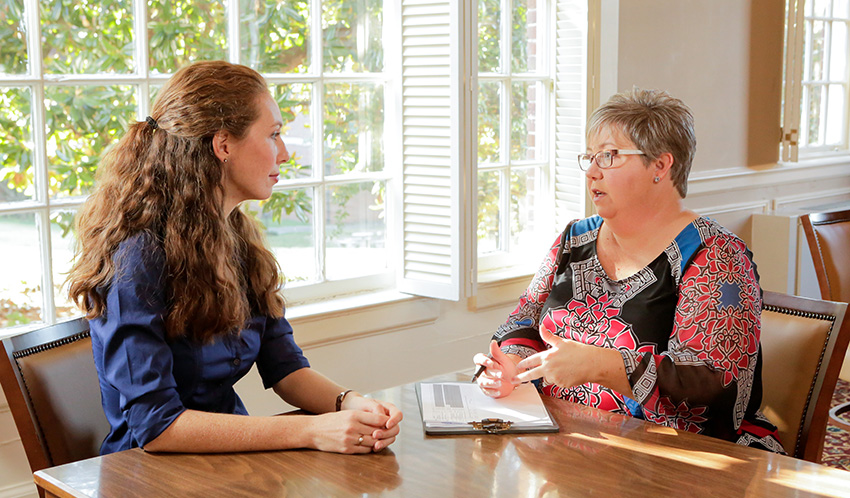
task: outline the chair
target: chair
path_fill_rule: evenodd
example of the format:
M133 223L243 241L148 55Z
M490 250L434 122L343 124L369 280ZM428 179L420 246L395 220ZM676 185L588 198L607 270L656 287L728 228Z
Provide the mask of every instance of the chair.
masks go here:
M99 455L100 444L110 429L102 408L99 385L92 353L89 326L85 319L79 318L1 340L9 361L0 360L0 381L26 453L32 472L39 470Z
M848 304L800 297L765 291L761 319L762 375L763 393L761 411L778 427L779 437L789 455L820 464L831 400L850 337L850 320L844 320Z
M815 213L802 216L801 221L812 256L820 289L822 299L843 302L850 302L850 210L836 212L820 213ZM833 424L845 430L850 432L850 423L839 416L850 411L850 403L843 403L832 409L830 415Z

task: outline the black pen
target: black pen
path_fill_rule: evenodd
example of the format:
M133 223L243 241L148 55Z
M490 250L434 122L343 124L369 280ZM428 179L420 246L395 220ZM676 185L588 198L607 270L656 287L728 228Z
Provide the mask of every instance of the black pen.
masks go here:
M486 366L482 364L483 365L480 365L478 369L473 376L471 380L474 383L481 374L486 370ZM492 360L492 356L488 355L486 356Z

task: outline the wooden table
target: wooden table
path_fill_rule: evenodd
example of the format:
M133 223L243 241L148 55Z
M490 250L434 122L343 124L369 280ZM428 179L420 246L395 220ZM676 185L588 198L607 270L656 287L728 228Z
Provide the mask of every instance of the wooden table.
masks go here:
M343 455L302 450L216 455L172 454L149 454L136 449L35 472L35 483L51 496L74 497L234 496L293 497L375 495L415 497L546 496L738 496L850 496L850 473L709 438L562 401L547 398L545 402L562 429L559 434L532 435L424 436L413 384L373 393L376 397L394 402L405 414L400 437L387 451L368 455Z

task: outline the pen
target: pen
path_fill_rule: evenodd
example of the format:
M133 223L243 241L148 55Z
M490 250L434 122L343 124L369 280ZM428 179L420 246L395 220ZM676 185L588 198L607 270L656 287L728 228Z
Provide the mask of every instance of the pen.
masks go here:
M483 373L486 368L486 366L485 365L481 365L472 377L471 382L475 382L479 376ZM492 358L492 356L488 355L487 354L488 358Z

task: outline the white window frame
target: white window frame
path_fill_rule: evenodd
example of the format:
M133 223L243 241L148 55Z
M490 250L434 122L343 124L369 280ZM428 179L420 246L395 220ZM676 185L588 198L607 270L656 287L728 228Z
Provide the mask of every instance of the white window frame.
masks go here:
M477 207L477 2L450 0L386 0L384 7L385 71L385 172L369 175L387 180L387 248L396 270L367 281L334 282L286 290L288 304L349 294L357 290L388 290L395 283L397 292L455 300L476 295L477 270L476 231ZM588 97L595 84L587 85L600 69L588 73L588 2L581 0L553 0L550 30L554 95L550 102L549 188L539 194L551 199L555 230L562 228L567 220L585 215L584 181L574 159L584 148L584 128L589 104ZM85 198L50 199L44 180L47 174L45 141L44 86L52 84L136 84L140 89L138 120L147 116L150 84L162 84L169 76L149 74L146 56L139 57L137 75L62 76L45 78L41 66L40 26L37 0L26 0L28 25L39 27L28 32L28 51L33 65L30 76L0 77L0 86L32 86L33 94L34 171L38 178L34 200L0 206L0 214L35 212L39 228L44 290L53 288L49 218L52 211L80 208ZM135 33L146 33L147 8L144 1L135 3ZM56 321L53 293L44 293L43 318L47 324ZM265 75L270 83L305 82L315 75ZM239 24L235 13L228 12L230 39L238 39ZM276 188L315 185L313 178L289 180ZM136 36L137 51L147 54L146 37ZM230 43L230 58L236 60L239 48ZM320 32L320 16L314 16L314 32ZM348 79L347 74L332 79ZM312 0L315 9L320 0Z
M32 112L34 194L31 200L0 204L0 216L12 214L31 214L35 216L40 248L42 300L41 321L26 325L7 327L9 331L23 330L56 322L56 301L53 289L54 284L50 214L60 211L78 211L88 196L50 198L47 187L48 168L45 121L45 87L89 85L132 85L138 87L137 120L143 120L150 112L150 86L164 84L170 76L151 72L148 66L147 3L143 0L133 2L136 71L132 74L54 75L44 73L41 40L40 5L38 0L24 0L29 73L24 75L0 75L0 87L27 87L31 88ZM322 162L323 154L322 98L324 83L352 83L365 82L382 83L385 94L385 136L389 138L394 127L395 102L391 95L390 71L385 63L385 70L379 74L323 74L322 48L320 43L311 43L311 74L263 74L269 84L311 83L311 120L315 158L314 174L310 178L282 180L274 187L274 192L295 188L314 188L312 211L317 268L320 273L319 282L305 285L289 284L284 291L288 304L390 287L394 286L393 258L388 258L388 269L377 274L327 282L323 279L325 247L324 188L330 185L380 180L386 182L386 250L389 255L396 251L394 242L397 238L393 221L397 205L392 203L395 171L392 167L394 147L388 147L384 171L325 176ZM239 13L233 9L227 8L227 40L239 40ZM311 31L320 42L322 30L322 17L314 14L311 18ZM239 62L240 48L238 43L228 43L228 60ZM385 0L385 20L395 15L396 0ZM398 33L385 22L384 45L388 48L395 44L386 42ZM313 13L321 13L321 0L312 0ZM393 140L385 137L385 142L389 145Z
M534 168L537 172L537 189L532 195L541 196L539 205L549 206L545 199L550 188L551 155L554 149L550 146L553 136L551 132L552 100L554 92L554 79L552 75L553 59L547 40L551 39L552 25L552 2L548 0L539 0L537 6L537 29L541 31L536 49L540 51L538 59L544 67L534 73L513 73L511 66L512 17L514 0L501 0L500 17L500 72L478 73L479 86L486 83L498 83L500 88L500 150L498 162L485 164L477 161L477 172L497 172L501 177L499 199L499 250L478 255L478 269L480 277L486 277L485 272L498 271L502 274L505 269L513 267L525 273L537 264L518 254L510 241L511 210L510 193L511 172L516 168ZM513 83L537 82L542 90L536 106L537 116L535 134L543 143L536 147L539 155L535 161L512 160L510 150L511 142L510 138ZM542 244L551 235L553 220L550 209L540 209L535 220L534 233Z
M781 140L781 160L785 162L795 162L805 159L812 159L850 155L850 62L846 63L844 80L829 80L830 55L832 50L831 29L833 23L844 22L847 26L848 42L850 46L850 20L832 16L818 17L810 17L805 15L807 0L787 0L786 9L785 66L783 101L783 118ZM803 129L808 107L805 96L804 87L838 84L844 85L844 108L839 110L843 115L844 132L840 143L836 145L806 146L807 129ZM812 59L805 53L811 50L811 44L807 39L806 26L813 21L821 21L825 22L823 79L817 80L804 79L806 61ZM829 106L828 95L823 95L821 108L822 122L819 128L821 133L826 133L825 125L828 113L836 111L836 106Z

